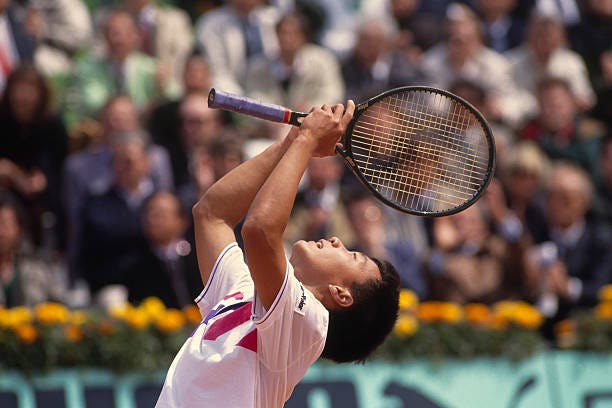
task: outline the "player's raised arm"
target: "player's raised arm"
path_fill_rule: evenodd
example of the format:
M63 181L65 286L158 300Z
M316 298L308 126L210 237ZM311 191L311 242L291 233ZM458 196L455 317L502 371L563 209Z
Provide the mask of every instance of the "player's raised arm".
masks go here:
M355 106L353 102L348 102L346 112L343 105L327 106L315 109L304 119L296 137L258 192L248 212L242 231L245 250L250 272L260 299L265 307L269 308L276 297L282 284L286 268L286 261L282 239L293 205L299 182L311 157L321 157L335 154L335 148L352 117Z
M258 155L236 167L210 187L193 208L196 249L200 273L205 286L208 281L214 264L221 251L229 244L235 240L233 229L245 215L251 203L257 192L297 135L297 128L293 128L285 138L277 142Z

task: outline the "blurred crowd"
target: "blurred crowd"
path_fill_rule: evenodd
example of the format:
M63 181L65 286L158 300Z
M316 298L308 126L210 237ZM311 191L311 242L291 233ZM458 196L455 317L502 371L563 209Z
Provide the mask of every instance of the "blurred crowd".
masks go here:
M432 219L406 215L381 205L358 184L339 158L313 159L303 180L286 234L287 246L294 240L340 236L349 247L394 262L404 285L425 300L490 303L504 299L522 299L535 304L552 323L577 309L594 305L599 287L612 282L612 0L333 0L0 0L0 304L8 307L55 300L73 307L107 307L156 295L171 307L187 306L202 288L194 252L191 207L213 182L287 132L287 127L207 108L207 94L212 87L304 111L313 106L365 99L395 86L424 85L445 88L472 103L490 122L497 145L496 176L481 200L467 210L451 216Z

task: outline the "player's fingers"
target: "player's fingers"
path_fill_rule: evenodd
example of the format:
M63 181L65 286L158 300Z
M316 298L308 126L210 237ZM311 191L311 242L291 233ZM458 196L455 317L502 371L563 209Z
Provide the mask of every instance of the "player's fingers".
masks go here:
M331 108L332 110L334 119L340 121L341 117L342 118L344 111L344 105L342 104L336 104Z
M342 123L345 128L349 124L353 117L355 109L355 104L353 100L348 100L346 106L346 108L342 117Z

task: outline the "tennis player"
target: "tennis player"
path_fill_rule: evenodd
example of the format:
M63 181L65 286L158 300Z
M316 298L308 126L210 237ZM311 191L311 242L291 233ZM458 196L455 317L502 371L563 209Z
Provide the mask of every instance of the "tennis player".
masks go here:
M313 109L298 129L294 128L282 139L257 156L235 168L210 188L193 209L199 267L205 287L196 300L203 317L202 322L181 348L168 371L157 407L258 407L267 408L282 407L308 369L320 356L338 362L363 361L382 343L394 326L398 307L399 279L395 269L388 263L346 249L338 237L316 241L298 241L293 245L289 261L285 255L282 238L289 218L299 182L311 157L331 156L354 112L355 104L350 100L345 108L342 104ZM236 244L233 229L246 216L242 232L245 252Z

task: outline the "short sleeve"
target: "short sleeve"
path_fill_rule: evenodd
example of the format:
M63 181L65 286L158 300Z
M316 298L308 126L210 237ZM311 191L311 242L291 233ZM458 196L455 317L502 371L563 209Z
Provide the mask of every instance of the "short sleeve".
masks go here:
M254 317L258 332L258 352L260 361L268 370L277 371L287 370L288 382L297 381L302 377L310 365L319 358L324 346L327 333L329 315L327 310L310 291L305 288L294 276L292 268L289 261L285 280L277 297L270 308L264 314L257 297L254 307Z
M206 316L210 310L215 305L225 297L239 291L247 295L253 292L253 285L248 268L244 261L244 256L242 251L235 241L223 249L214 265L207 283L203 290L195 300L200 310L202 316Z

